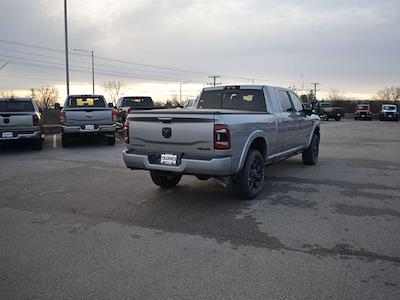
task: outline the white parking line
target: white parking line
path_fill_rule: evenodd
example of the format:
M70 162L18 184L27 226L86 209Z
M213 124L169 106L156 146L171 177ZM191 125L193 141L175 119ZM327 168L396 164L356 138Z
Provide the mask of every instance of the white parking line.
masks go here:
M53 136L53 148L56 148L57 146L57 136L55 133Z
M120 142L120 139L119 139L116 137L115 136L116 141Z

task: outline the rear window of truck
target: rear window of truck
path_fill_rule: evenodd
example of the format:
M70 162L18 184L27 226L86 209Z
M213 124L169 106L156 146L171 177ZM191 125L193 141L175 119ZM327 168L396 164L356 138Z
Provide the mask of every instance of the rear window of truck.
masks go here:
M107 107L104 97L94 97L74 96L70 96L67 101L67 107Z
M0 103L0 112L32 112L35 110L31 101L30 101L10 100L1 100Z
M155 106L151 97L124 97L121 105L122 107L139 108L151 108Z
M369 108L369 105L357 105L357 109L360 110L369 110L370 106Z
M201 109L231 109L235 110L256 111L263 112L267 111L263 90L249 89L236 89L234 90L231 89L227 90L203 91L200 97L198 108Z
M383 110L387 110L394 111L396 110L396 106L383 106Z

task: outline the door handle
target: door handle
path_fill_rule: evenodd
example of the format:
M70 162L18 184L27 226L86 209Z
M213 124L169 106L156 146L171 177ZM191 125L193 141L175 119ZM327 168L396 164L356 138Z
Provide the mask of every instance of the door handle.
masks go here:
M288 120L283 120L284 123L288 123L290 121Z

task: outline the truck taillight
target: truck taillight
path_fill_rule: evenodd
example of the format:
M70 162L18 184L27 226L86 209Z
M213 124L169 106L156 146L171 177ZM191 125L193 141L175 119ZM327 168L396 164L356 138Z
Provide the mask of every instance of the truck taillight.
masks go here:
M231 147L231 143L230 130L228 125L216 124L214 124L214 149L224 150L232 148Z
M64 112L60 112L60 123L62 124L66 122L66 113Z
M129 142L129 123L127 120L124 125L124 140L126 144L129 144L130 140Z
M39 126L39 117L35 114L34 116L33 114L33 118L32 122L33 126Z
M116 122L117 118L117 111L113 110L112 113L112 121L115 122Z

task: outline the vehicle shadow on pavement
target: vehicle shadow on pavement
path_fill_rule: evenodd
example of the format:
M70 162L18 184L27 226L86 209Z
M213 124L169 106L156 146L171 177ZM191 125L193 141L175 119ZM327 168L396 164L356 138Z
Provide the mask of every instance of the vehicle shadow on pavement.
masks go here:
M0 155L3 154L8 154L25 153L29 152L34 153L40 152L40 151L33 149L33 143L29 141L28 142L18 141L9 141L5 142L0 143Z

